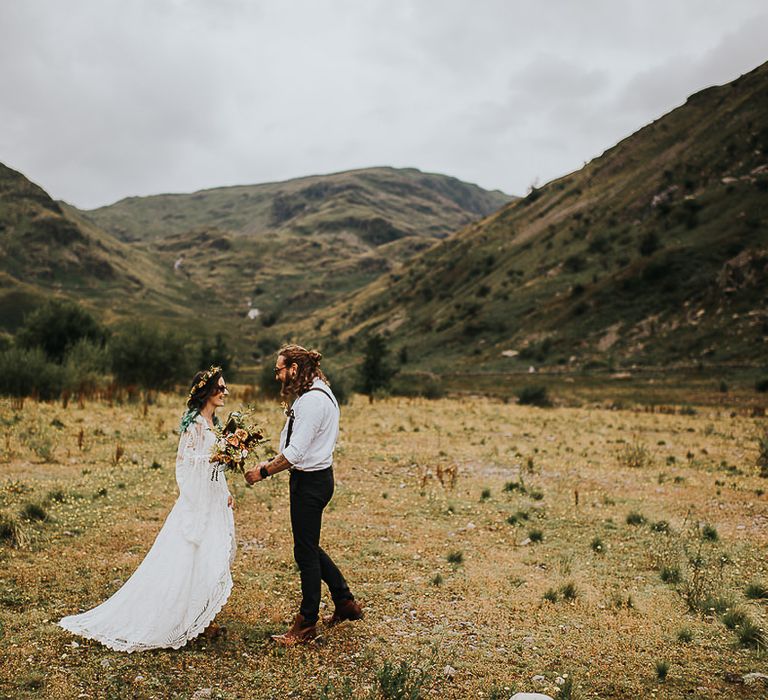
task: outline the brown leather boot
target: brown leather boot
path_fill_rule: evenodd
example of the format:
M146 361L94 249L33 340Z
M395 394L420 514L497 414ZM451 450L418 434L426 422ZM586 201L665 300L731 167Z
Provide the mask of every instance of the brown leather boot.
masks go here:
M365 616L361 605L355 599L347 599L336 604L333 615L326 617L324 620L325 625L331 627L344 621L349 620L360 620Z
M279 645L288 646L307 643L314 639L317 635L316 624L306 624L303 615L299 613L295 617L292 626L284 634L278 635L272 635L272 639Z

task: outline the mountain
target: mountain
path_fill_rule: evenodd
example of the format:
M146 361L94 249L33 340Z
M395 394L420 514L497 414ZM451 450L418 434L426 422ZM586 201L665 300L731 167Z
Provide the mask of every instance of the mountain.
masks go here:
M254 342L278 321L288 327L320 308L333 303L337 296L357 289L459 229L505 205L512 198L500 192L490 192L451 177L426 173L413 169L373 168L267 184L218 188L192 193L129 198L103 208L80 213L81 217L186 277L195 287L223 304L218 313L242 319L251 316L250 325L239 326L238 337Z
M291 232L302 235L344 233L357 239L363 246L376 246L409 236L433 238L445 237L464 225L496 210L512 198L498 191L488 191L448 176L424 173L416 169L399 169L380 167L296 179L283 182L209 189L189 194L171 194L128 198L111 205L84 212L95 223L122 240L156 240L202 228L216 228L243 237L264 237L277 232Z
M18 172L0 163L0 330L13 331L18 327L24 315L50 296L61 296L76 299L94 310L107 321L129 317L141 313L149 317L160 317L172 321L190 320L189 300L199 293L188 281L175 276L147 253L119 241L82 216L73 208L53 200L45 191Z
M260 185L219 188L195 193L132 198L86 212L52 199L46 192L19 173L0 164L0 330L13 331L27 312L50 295L69 296L92 308L107 322L135 316L198 332L225 331L243 362L273 346L301 319L344 294L357 289L467 224L496 210L512 198L446 176L423 173L414 169L375 168ZM280 332L271 327L282 322Z
M635 365L765 364L768 341L768 63L726 85L708 88L690 97L685 104L633 134L578 171L551 182L454 235L327 309L315 324L297 329L324 347L338 351L359 351L366 335L384 332L413 368L448 371L525 371L531 364L576 369Z

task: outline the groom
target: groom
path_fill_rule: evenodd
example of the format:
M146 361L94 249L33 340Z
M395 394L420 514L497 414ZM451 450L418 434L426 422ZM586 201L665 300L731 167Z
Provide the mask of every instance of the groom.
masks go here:
M291 408L286 410L287 420L280 437L280 453L272 460L263 462L245 474L246 482L253 484L286 469L290 469L290 513L294 547L294 557L300 572L302 595L300 610L289 630L281 635L272 635L277 644L290 645L309 642L315 637L321 596L321 580L328 584L335 607L335 612L324 621L329 626L346 620L357 620L363 617L362 607L354 598L341 572L319 544L323 510L330 500L334 489L332 459L339 428L339 411L338 404L320 367L321 353L296 345L287 345L279 351L275 368L275 378L282 384L281 395L286 401L292 401Z

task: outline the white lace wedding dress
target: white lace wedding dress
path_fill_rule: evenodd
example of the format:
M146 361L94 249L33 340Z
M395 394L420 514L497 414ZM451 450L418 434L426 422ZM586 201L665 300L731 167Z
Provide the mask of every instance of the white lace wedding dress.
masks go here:
M204 631L227 601L233 585L230 570L236 549L232 509L227 504L229 493L223 473L212 481L209 457L217 436L199 414L180 438L176 462L176 477L180 494L149 552L128 581L111 597L99 606L81 614L63 618L58 624L72 633L101 642L111 649L129 652L161 648L179 648Z

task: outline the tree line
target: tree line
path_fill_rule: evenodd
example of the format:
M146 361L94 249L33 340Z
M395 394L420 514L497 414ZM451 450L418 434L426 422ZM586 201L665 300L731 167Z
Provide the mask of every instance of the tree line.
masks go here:
M113 328L106 327L86 309L74 302L65 300L49 300L27 315L15 336L9 341L0 337L0 395L21 399L28 397L51 400L67 396L87 397L121 388L143 393L146 400L154 392L170 390L179 385L186 385L195 372L213 365L221 366L230 381L235 373L234 356L221 333L205 339L194 339L177 331L138 320L128 321ZM367 338L360 363L342 371L332 360L322 365L340 402L345 404L353 392L363 393L371 399L393 394L439 398L444 393L436 380L430 376L415 379L415 374L397 381L401 366L408 362L407 350L402 347L394 360L384 336L374 334ZM272 359L263 362L257 382L263 396L276 398L280 389L274 378Z
M177 332L139 321L127 322L113 329L106 328L87 310L72 301L50 300L26 316L18 332L0 351L0 394L18 398L33 396L45 400L55 399L66 393L76 395L91 395L111 384L138 389L148 393L170 389L178 384L186 384L197 369L218 363L231 375L233 368L233 357L223 336L217 333L212 340L194 340Z

